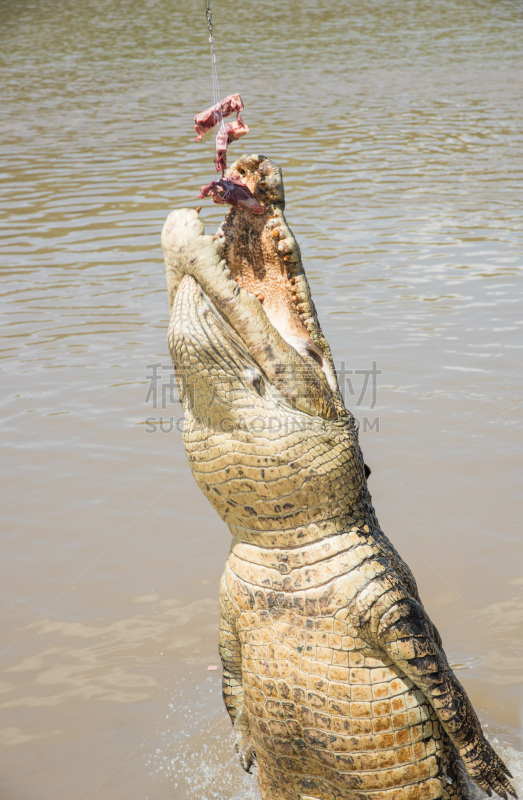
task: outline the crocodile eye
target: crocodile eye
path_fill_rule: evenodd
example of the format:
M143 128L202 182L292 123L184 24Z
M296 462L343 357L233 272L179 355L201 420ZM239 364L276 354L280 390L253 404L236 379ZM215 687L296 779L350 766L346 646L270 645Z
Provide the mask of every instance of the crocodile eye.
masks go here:
M243 178L246 174L246 170L242 167L239 167L237 171Z
M261 396L263 391L263 385L261 373L257 369L253 368L247 368L245 371L245 375L257 393Z

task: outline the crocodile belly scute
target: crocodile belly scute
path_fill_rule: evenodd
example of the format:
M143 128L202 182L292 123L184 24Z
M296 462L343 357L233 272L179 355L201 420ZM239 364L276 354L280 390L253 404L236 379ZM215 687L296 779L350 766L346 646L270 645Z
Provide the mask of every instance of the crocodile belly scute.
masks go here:
M426 698L380 648L361 639L346 610L370 575L380 573L381 563L373 558L372 550L355 534L348 534L281 554L235 541L224 574L226 590L237 612L236 628L241 642L243 687L254 746L267 777L278 785L284 781L293 784L293 798L300 795L325 799L353 796L363 800L431 800L442 796L440 726ZM331 557L316 561L327 544Z

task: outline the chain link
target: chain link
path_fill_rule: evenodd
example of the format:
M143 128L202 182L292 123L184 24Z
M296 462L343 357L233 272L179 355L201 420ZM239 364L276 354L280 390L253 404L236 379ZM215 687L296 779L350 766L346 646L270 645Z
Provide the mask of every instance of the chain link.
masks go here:
M213 29L212 14L210 6L210 0L206 0L206 16L207 24L209 32L209 40L212 45L214 41L213 34Z
M217 72L214 46L213 25L211 7L211 0L206 0L205 4L207 25L209 33L209 41L210 45L213 85L213 103L218 107L217 110L218 122L224 129L224 124L220 102L220 91Z

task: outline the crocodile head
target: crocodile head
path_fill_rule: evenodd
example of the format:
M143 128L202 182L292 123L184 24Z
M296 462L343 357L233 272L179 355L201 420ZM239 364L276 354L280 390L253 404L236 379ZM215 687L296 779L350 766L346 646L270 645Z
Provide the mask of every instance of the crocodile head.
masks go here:
M251 155L240 158L225 176L245 182L264 211L261 215L233 207L214 236L206 235L197 210L183 209L170 213L162 233L171 314L168 339L184 411L184 443L195 478L227 523L266 529L285 516L299 525L306 507L307 524L348 512L366 489L363 465L353 418L344 408L335 375L330 349L321 331L296 242L284 218L284 192L280 167L263 156ZM272 492L262 489L275 476L289 479ZM341 496L335 484L348 469L351 475Z

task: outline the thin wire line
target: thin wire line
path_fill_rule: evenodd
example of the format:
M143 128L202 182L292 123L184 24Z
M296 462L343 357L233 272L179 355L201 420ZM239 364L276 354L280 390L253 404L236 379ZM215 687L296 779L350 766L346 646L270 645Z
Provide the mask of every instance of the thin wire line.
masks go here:
M212 14L210 6L210 0L206 0L206 13L207 25L209 33L209 39L211 55L212 78L213 90L213 103L217 108L217 113L221 129L224 128L224 121L220 102L221 96L218 77L214 44L215 41L213 31L213 27Z

